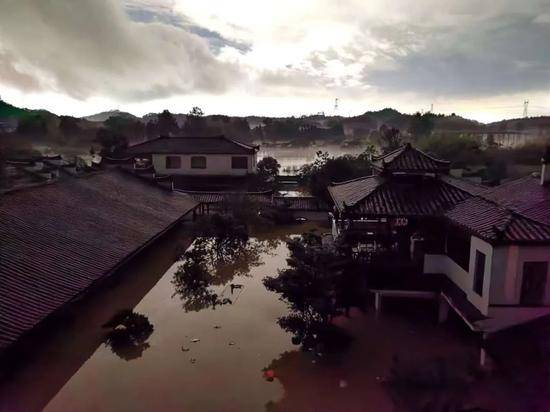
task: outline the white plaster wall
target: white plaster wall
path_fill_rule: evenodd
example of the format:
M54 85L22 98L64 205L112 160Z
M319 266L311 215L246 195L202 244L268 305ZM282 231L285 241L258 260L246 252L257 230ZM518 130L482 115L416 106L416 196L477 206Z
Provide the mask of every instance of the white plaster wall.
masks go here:
M469 269L470 287L467 292L468 300L476 306L483 314L487 314L489 305L490 297L491 281L493 258L493 246L479 238L473 236L471 237L470 260ZM483 292L481 296L476 293L473 289L475 266L475 258L477 250L485 254L484 280L483 285Z
M426 254L424 260L424 273L442 273L449 277L460 289L464 291L469 301L479 310L484 314L488 314L491 286L491 272L493 257L493 247L488 243L472 235L470 247L470 257L469 270L466 271L449 257L445 255L434 255ZM473 289L475 266L475 258L477 250L485 254L485 266L483 290L482 296L478 295Z
M256 172L256 154L252 155L246 155L248 158L248 169L232 169L231 164L231 159L234 155L202 155L204 154L185 155L173 154L175 155L157 154L152 154L152 162L156 172L159 174L190 175L231 176L241 176ZM205 156L207 159L206 169L191 169L191 156ZM181 159L181 169L166 169L166 156L179 156Z
M524 262L548 262L549 267L547 277L544 303L550 306L550 246L520 246L515 245L495 248L495 264L492 271L491 297L490 304L509 305L520 305L521 291L523 277Z
M517 261L519 249L517 246L502 246L494 248L494 255L493 259L494 263L492 268L491 279L490 303L499 305L510 304L516 304L515 291L515 286L517 275Z

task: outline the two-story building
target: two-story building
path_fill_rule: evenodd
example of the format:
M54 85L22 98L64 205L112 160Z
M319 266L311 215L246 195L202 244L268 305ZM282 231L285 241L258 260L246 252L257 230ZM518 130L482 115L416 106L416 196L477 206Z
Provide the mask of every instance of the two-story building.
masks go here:
M164 136L131 146L126 151L127 155L137 160L148 162L154 167L155 173L159 175L194 176L245 176L256 172L258 146L249 145L222 135L207 137L173 137Z
M456 310L475 331L490 332L550 314L550 262L550 177L548 152L544 157L541 176L529 176L491 189L449 176L449 163L432 157L406 144L396 151L374 159L376 173L370 176L332 185L328 189L334 203L333 233L339 237L346 236L352 241L360 244L375 257L383 256L382 267L391 267L397 261L412 261L420 274L416 279L439 278L441 301ZM384 273L385 277L406 277L401 273Z

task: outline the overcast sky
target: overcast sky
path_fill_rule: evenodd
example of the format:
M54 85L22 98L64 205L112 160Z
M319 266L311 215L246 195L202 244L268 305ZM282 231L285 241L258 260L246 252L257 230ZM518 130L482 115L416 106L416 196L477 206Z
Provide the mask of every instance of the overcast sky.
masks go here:
M0 0L0 97L19 106L48 109L59 114L85 115L116 108L140 115L166 108L174 112L186 112L197 104L208 114L261 115L299 115L320 112L334 114L334 98L340 99L338 114L353 115L390 106L406 112L426 110L433 104L436 112L455 113L483 121L522 116L524 100L528 99L530 115L550 115L550 0L222 0Z

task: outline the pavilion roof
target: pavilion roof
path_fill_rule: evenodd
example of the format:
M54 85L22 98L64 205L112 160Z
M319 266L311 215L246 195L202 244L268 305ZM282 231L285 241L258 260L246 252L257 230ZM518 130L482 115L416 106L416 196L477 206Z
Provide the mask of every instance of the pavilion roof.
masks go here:
M450 166L450 162L438 159L414 147L408 143L393 151L373 159L373 165L379 170L394 173L448 173Z
M341 212L347 212L367 216L427 216L441 214L458 203L472 196L469 192L462 188L438 178L427 177L421 178L417 177L399 178L390 176L386 177L374 175L332 185L328 189L336 207Z

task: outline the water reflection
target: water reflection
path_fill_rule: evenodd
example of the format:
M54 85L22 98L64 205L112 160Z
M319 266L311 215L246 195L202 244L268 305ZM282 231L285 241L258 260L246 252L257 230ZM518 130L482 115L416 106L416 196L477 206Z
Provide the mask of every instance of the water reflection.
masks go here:
M102 327L111 329L106 337L105 344L119 357L127 361L133 360L141 357L143 353L149 346L148 340L154 330L153 326L145 315L137 313L129 309L121 311Z
M174 296L180 296L185 312L195 312L209 308L214 309L218 306L234 303L244 288L241 284L232 282L236 278L250 275L251 269L263 264L262 255L266 255L278 245L277 240L261 240L230 236L218 237L209 238L202 237L195 240L193 244L182 256L182 263L175 272L172 281L174 288Z

